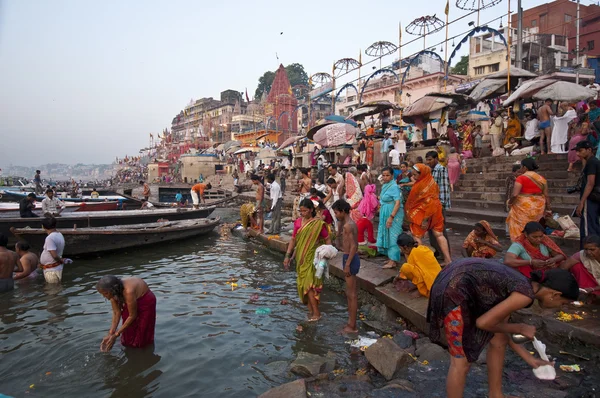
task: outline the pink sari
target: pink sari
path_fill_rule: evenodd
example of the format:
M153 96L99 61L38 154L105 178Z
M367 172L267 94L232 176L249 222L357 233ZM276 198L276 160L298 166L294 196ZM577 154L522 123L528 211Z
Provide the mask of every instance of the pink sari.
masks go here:
M345 177L345 181L346 199L350 205L352 209L350 213L352 219L356 222L362 217L361 213L357 209L358 206L363 197L358 180L356 178L353 174L347 172Z
M363 199L359 203L358 209L361 215L369 220L373 219L379 205L379 202L375 193L376 188L374 184L370 184L365 186Z

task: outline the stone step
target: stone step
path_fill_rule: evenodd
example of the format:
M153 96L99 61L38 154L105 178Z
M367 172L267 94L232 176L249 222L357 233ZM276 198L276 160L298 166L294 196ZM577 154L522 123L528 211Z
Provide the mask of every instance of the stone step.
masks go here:
M489 201L462 199L452 199L452 208L463 209L470 211L480 210L483 211L498 211L503 212L505 208L505 203L502 201ZM551 198L552 204L552 210L562 215L567 214L571 214L577 202L574 205L558 203Z
M482 179L487 180L495 180L499 179L504 180L512 174L512 171L509 169L503 172L493 172L467 173L461 176L461 180L478 180ZM555 171L544 171L539 173L549 181L558 180L576 180L579 174L574 172L567 172L565 167L565 170Z
M457 207L453 207L445 211L448 216L463 218L461 219L468 220L473 224L481 220L485 220L491 223L504 223L507 216L506 211L488 209L484 208L471 208Z
M497 178L491 179L483 178L483 175L479 175L479 179L474 178L462 179L455 186L455 190L460 190L464 188L468 188L468 191L472 189L469 187L477 187L484 188L483 192L485 192L485 188L501 187L505 190L506 182L506 177L502 178ZM550 189L555 188L564 188L569 187L575 185L577 181L575 177L575 179L554 179L548 180L548 186Z
M512 171L512 164L497 163L499 164L482 165L480 164L471 166L467 166L467 174L485 172L483 173L492 172L508 172ZM550 163L540 166L540 170L542 170L542 174L546 172L553 171L566 171L568 168L568 162L553 162L555 163ZM577 163L573 168L577 171L571 172L578 175L581 171L581 164Z
M524 155L519 156L505 156L491 157L491 156L474 159L466 159L467 165L478 164L509 163L507 164L519 162L527 157ZM567 162L567 154L554 154L550 155L538 156L535 161L538 165L552 162L557 161L562 161Z
M505 202L505 189L499 188L493 191L489 190L483 192L455 190L452 194L452 203L457 205L457 201L464 200L470 200L479 202L479 203L488 201L497 202ZM579 201L579 195L566 195L564 189L553 189L549 192L552 203L558 205L577 205Z

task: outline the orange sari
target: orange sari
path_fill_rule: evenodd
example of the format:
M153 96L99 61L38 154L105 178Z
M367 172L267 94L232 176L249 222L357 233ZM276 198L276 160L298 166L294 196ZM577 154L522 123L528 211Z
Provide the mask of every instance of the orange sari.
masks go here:
M420 173L418 179L412 187L405 205L406 218L411 222L411 232L417 237L422 237L424 233L431 229L438 231L443 231L443 225L442 206L439 200L439 188L432 177L430 168L423 164L417 164L413 166Z
M539 194L519 194L510 209L506 222L508 226L511 241L515 241L521 235L526 224L533 221L538 222L544 215L546 204L546 199L543 193L547 182L545 178L534 172L528 170L524 175L532 180L540 189L543 192Z

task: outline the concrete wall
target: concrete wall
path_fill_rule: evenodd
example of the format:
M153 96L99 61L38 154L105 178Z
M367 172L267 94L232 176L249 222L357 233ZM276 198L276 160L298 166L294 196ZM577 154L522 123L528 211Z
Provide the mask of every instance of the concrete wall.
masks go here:
M159 177L159 167L158 163L151 163L149 164L148 165L148 181L152 181Z
M198 179L201 173L205 178L215 174L215 165L222 165L215 156L209 156L197 155L195 156L182 156L180 159L182 163L181 175L184 182L187 178L188 184Z

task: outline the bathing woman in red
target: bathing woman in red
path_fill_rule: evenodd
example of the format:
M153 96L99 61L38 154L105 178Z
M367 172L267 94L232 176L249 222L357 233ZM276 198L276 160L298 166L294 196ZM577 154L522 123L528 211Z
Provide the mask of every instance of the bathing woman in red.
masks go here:
M107 352L111 350L117 338L121 336L121 342L124 346L135 347L144 347L153 343L156 319L156 298L145 282L140 278L135 277L124 279L109 275L101 278L96 285L98 292L111 302L113 313L111 326L108 335L103 338L101 345L101 351ZM121 316L123 322L120 328L118 328Z

